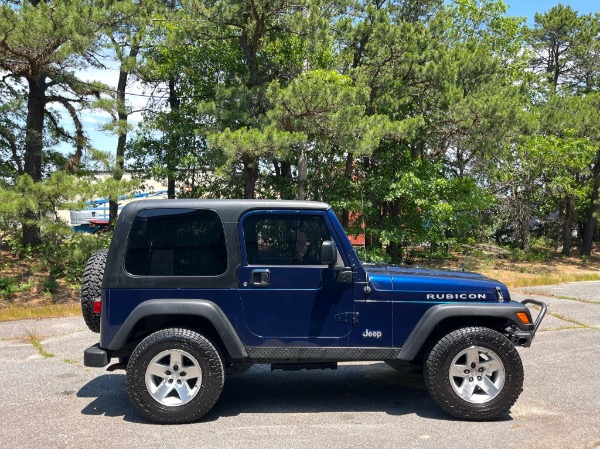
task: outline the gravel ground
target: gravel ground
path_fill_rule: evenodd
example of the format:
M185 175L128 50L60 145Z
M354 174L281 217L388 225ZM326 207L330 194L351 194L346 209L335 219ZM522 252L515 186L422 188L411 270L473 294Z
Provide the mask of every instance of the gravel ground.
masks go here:
M371 448L375 447L432 448L600 448L600 377L598 373L600 354L600 283L587 282L515 291L513 299L536 298L548 302L549 312L531 348L520 350L526 373L524 391L508 417L502 421L483 423L462 422L449 418L431 400L418 374L400 375L383 363L344 363L335 371L270 372L270 367L255 367L241 377L227 379L223 393L214 409L199 423L180 426L163 426L144 423L127 398L124 372L85 368L82 362L84 349L97 341L97 335L87 331L81 318L53 319L0 323L0 361L8 370L0 387L0 446L38 448L176 448ZM44 357L31 345L32 337L41 341L43 348L52 357Z

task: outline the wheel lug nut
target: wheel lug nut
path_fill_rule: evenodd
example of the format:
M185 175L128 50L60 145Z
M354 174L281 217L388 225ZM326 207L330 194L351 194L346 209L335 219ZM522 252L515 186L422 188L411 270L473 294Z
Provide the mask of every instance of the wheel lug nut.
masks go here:
M179 379L178 378L177 382L180 386L182 383L183 382Z
M479 376L477 377L478 381L481 381L483 379L481 378L483 377Z
M180 376L186 376L187 373L185 371L181 371L180 374Z
M471 365L471 368L474 368L472 369L476 368L476 364L474 361Z
M473 377L470 377L469 380L469 382L473 382L474 378L473 380Z
M479 372L483 372L484 370L483 366L482 368L481 366L478 370Z
M168 382L170 384L174 383L173 382L173 379L169 379Z
M168 377L169 376L172 374L170 370L166 370L168 371L165 371L165 373Z
M174 365L173 369L174 371L178 371L179 367L176 365Z
M470 372L470 370L466 369L464 371L465 374L469 374Z

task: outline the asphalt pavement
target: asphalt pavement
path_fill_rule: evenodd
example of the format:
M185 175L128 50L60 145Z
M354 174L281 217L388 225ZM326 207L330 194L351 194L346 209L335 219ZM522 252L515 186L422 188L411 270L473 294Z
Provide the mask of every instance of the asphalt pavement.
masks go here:
M0 364L7 369L0 383L0 447L29 448L254 448L463 448L600 448L600 281L514 290L513 299L520 300L530 297L545 301L549 306L549 312L531 348L519 349L525 368L525 388L509 416L501 421L478 423L457 421L442 412L430 398L418 373L401 375L383 363L342 363L336 371L271 372L268 366L256 366L242 376L226 379L224 390L217 404L201 422L186 425L164 426L146 423L131 405L126 392L124 372L83 367L83 350L97 341L97 335L89 332L81 318L50 319L0 323ZM31 342L38 339L45 356Z

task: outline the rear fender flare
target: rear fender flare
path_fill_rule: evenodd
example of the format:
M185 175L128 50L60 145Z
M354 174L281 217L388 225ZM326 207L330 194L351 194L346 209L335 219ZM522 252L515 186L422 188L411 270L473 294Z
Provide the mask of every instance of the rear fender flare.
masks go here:
M129 315L109 345L108 350L115 351L121 349L127 341L132 330L141 319L151 316L185 315L202 317L206 319L213 325L232 359L244 359L248 357L246 350L233 326L221 309L213 301L198 299L152 299L139 304Z

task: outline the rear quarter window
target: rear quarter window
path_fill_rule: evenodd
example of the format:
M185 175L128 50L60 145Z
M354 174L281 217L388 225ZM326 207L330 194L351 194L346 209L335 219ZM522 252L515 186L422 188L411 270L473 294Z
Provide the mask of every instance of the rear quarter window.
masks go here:
M224 274L227 269L227 251L223 226L220 217L215 211L191 209L150 209L140 211L135 217L131 226L126 249L125 268L128 273L139 276L216 276Z

